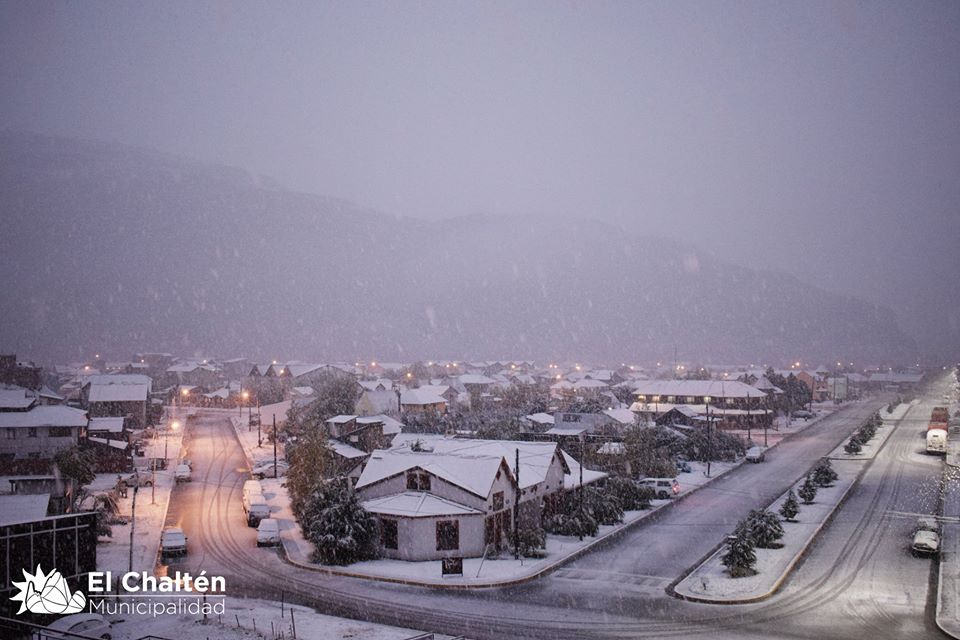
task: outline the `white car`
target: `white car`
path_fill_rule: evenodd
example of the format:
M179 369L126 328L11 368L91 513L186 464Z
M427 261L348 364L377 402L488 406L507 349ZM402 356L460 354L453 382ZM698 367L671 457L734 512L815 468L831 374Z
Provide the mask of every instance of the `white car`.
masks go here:
M162 556L166 557L171 556L181 556L187 554L187 538L181 528L177 527L168 527L162 530L160 547Z
M940 543L939 526L934 517L920 517L914 530L914 536L911 548L912 555L932 555L938 553Z
M176 483L183 482L191 482L191 470L189 466L185 464L179 464L176 469L174 475Z
M272 518L263 518L259 523L257 530L257 546L276 546L280 544L280 536L279 521Z
M655 492L655 497L659 499L670 499L679 494L681 490L680 485L676 478L643 478L638 481L638 485L652 488Z
M98 638L102 640L109 640L113 637L111 623L105 619L102 615L94 613L80 613L62 617L47 626L44 631L36 631L34 637L45 638L63 638L76 637L68 634L75 634L87 638Z
M289 468L289 464L282 460L277 460L276 473L274 473L274 464L272 461L259 464L254 467L251 471L251 475L255 478L259 479L281 477L286 475Z

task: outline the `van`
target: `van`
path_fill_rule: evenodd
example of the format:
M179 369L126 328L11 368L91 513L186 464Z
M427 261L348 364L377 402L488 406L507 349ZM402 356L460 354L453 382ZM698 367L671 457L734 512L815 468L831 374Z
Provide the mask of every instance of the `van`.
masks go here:
M244 497L243 502L243 506L247 519L248 526L257 526L261 520L270 517L270 509L265 499L261 493L251 493Z
M765 457L765 450L761 447L755 446L747 450L745 458L747 462L755 463L759 463L764 461Z
M676 478L644 478L638 481L638 485L644 487L649 487L654 488L656 499L670 499L680 493L680 485Z
M275 546L280 544L280 536L279 521L270 517L260 520L257 529L257 546Z

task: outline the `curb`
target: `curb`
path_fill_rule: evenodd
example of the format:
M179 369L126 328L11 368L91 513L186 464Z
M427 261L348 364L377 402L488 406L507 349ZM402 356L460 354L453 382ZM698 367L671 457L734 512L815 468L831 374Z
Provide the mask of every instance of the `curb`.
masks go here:
M413 586L426 587L444 590L461 590L497 588L522 584L538 579L593 550L602 544L610 542L622 535L639 523L656 516L667 509L683 501L688 497L739 467L745 462L742 458L738 463L688 492L681 495L667 503L650 510L639 517L604 534L582 547L528 575L508 579L478 583L458 584L447 584L394 577L350 572L306 563L290 558L285 543L281 546L283 560L292 566L325 574Z
M844 461L859 462L864 462L864 465L827 515L820 523L768 591L758 595L739 599L719 600L704 597L681 594L675 590L676 585L685 579L723 550L726 541L721 541L714 549L706 554L703 559L666 588L667 593L679 599L687 601L710 604L728 605L747 604L763 601L773 596L780 588L800 561L806 556L809 549L824 527L831 522L839 508L843 505L852 489L859 484L864 474L872 464L876 457L886 445L889 439L889 433L876 451L873 457L858 459L849 459ZM793 482L798 483L806 474ZM782 496L778 496L771 504Z

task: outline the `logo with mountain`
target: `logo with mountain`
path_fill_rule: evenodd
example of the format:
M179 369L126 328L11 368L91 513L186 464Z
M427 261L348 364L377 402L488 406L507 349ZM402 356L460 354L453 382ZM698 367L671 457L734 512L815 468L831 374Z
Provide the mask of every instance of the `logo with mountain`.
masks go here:
M21 582L12 582L12 585L20 591L9 599L22 603L17 615L26 611L42 614L53 614L64 615L82 612L87 602L85 595L80 591L72 593L64 577L55 569L48 574L44 574L41 567L37 565L36 573L31 575L26 569L22 570L25 580Z

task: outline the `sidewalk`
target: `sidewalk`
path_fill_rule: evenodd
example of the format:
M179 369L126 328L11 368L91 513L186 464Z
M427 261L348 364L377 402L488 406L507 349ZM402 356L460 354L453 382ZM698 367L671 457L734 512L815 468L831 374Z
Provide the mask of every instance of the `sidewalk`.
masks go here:
M134 531L132 570L137 571L147 571L152 573L157 562L160 537L164 525L171 492L175 484L173 476L176 464L180 457L183 429L170 436L167 444L168 462L167 469L155 471L155 486L140 486L136 500L136 521ZM113 571L116 577L128 571L130 547L130 519L134 492L131 486L127 491L127 497L119 500L119 515L127 519L129 524L112 526L112 537L99 539L97 547L97 569L103 571ZM117 474L100 474L91 486L91 492L108 490L115 486ZM151 474L152 470L140 468L140 474ZM121 474L125 477L130 474Z
M260 426L259 439L257 426L251 428L248 424L248 416L239 417L234 410L234 415L229 416L229 420L235 431L249 466L252 468L261 463L273 461L273 444L269 440L269 436L272 431L272 425ZM284 446L282 442L277 444L277 460L285 460Z
M938 596L936 610L936 624L946 633L955 638L960 638L960 522L952 522L947 519L960 517L960 469L955 461L948 458L943 475L943 503L942 514L944 518L941 527L941 549L939 561Z

